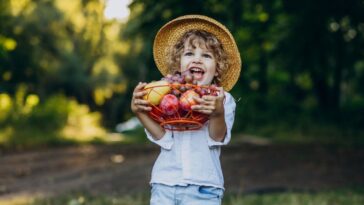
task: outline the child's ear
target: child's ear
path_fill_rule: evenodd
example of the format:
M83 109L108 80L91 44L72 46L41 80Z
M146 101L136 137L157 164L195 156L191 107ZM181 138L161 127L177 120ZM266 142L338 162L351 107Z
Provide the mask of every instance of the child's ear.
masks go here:
M214 76L217 77L218 76L218 72L215 72Z

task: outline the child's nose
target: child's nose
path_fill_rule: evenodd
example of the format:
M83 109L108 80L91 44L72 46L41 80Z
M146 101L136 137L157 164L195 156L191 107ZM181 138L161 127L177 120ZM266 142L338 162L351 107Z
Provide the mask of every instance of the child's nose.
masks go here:
M202 59L201 56L197 55L196 55L193 60L194 63L201 63L202 62L201 59Z

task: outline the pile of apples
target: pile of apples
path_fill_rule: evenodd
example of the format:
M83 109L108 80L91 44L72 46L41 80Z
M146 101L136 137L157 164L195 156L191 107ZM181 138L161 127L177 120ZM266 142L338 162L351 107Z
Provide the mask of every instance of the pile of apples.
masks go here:
M198 104L193 97L201 97L204 95L217 95L216 85L204 86L198 86L196 80L194 80L193 75L187 71L183 74L177 73L173 75L169 74L163 78L159 81L154 81L146 85L144 89L149 92L143 97L154 107L159 109L159 114L166 116L183 116L184 113L192 112L191 106Z

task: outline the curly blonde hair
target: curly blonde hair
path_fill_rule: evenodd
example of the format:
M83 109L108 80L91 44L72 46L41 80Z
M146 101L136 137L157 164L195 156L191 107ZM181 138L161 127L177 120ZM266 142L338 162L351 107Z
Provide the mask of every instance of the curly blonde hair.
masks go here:
M210 51L212 52L216 60L216 72L219 74L213 79L213 83L220 85L221 79L221 74L228 69L229 63L228 65L227 55L222 46L221 42L212 34L208 32L201 30L197 30L193 29L186 32L174 46L171 51L169 61L168 63L170 68L171 73L180 72L180 64L181 56L185 48L185 42L188 41L188 43L192 48L196 48L197 45L204 46Z

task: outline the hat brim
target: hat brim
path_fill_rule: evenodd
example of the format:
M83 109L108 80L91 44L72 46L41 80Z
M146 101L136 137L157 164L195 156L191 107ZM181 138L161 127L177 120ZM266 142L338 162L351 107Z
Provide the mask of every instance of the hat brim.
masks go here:
M192 29L203 30L213 34L222 44L223 48L227 55L229 68L221 74L221 86L227 91L231 90L236 83L240 75L241 69L241 60L238 48L233 37L227 28L220 23L213 19L202 15L185 15L187 16L182 16L171 21L164 25L158 32L155 38L153 48L153 54L156 65L160 71L164 76L169 74L169 70L168 63L170 52L174 45L179 41L183 34Z

